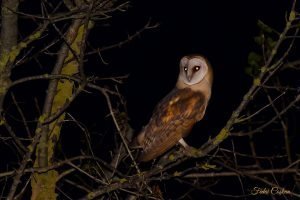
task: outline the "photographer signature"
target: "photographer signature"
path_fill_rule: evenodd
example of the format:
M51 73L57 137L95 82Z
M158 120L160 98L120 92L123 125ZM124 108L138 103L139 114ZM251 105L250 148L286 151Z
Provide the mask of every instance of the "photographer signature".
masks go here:
M268 188L266 187L254 187L250 190L250 194L253 195L286 195L291 194L291 191L289 190L283 189L285 188L275 187Z

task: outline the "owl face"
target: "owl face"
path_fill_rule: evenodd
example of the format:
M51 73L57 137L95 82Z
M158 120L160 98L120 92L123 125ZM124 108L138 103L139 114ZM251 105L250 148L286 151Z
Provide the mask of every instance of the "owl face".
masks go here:
M204 57L198 56L186 56L181 59L180 64L180 69L179 80L184 82L185 84L189 85L193 85L198 83L202 81L207 73L208 71L208 64Z

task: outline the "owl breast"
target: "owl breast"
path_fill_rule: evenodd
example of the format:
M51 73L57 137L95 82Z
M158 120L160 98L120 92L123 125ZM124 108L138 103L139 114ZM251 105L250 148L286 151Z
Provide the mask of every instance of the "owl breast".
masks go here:
M205 112L207 102L204 95L200 92L195 92L189 88L179 89L175 88L158 104L148 124L144 128L138 137L138 141L139 145L143 148L143 150L139 158L140 161L148 161L155 158L159 156L174 146L181 138L186 136L190 131L195 123L200 120L201 120Z

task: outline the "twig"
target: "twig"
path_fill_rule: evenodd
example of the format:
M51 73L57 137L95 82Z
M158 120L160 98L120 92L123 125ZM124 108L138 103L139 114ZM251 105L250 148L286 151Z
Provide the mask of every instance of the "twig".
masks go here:
M252 114L251 114L248 116L244 118L239 119L237 122L240 123L248 120L252 118L260 113L264 110L272 105L282 96L285 95L286 92L283 92L274 99L266 105L261 108Z
M275 111L276 115L278 115L279 117L278 118L280 119L280 123L283 129L284 138L285 142L285 146L288 158L288 163L291 164L292 162L291 151L289 143L288 132L288 128L285 123L282 117L280 116L279 115L279 112L271 98L269 94L267 94L267 97L269 101L272 105L273 110Z
M110 98L106 91L101 88L99 88L99 92L100 90L105 97L110 111L110 115L112 116L113 120L119 134L126 149L138 173L142 173L141 172L131 152L128 146L126 139L125 139L123 134L116 119L115 114L114 114L110 99Z
M276 120L285 113L297 103L300 99L300 95L298 95L295 99L294 101L293 101L283 109L275 116L269 120L269 121L255 129L246 133L232 133L230 134L236 136L240 136L253 135L255 133L260 132L260 131L268 126Z
M247 175L251 175L270 174L287 174L291 173L293 174L297 172L299 170L295 169L289 169L283 168L281 169L275 169L257 170L244 170L239 173L235 172L220 172L202 173L194 173L188 174L183 176L183 178L210 178L221 177L236 176Z
M8 121L5 121L3 122L5 127L10 135L13 138L14 142L18 145L16 146L18 150L19 147L23 152L27 152L28 149L24 146L18 137L17 137L12 128L7 122Z
M23 112L15 98L15 96L12 92L11 95L11 96L15 105L16 105L16 107L21 117L22 121L23 124L27 133L28 137L29 138L33 137L32 136L30 131L25 117Z
M146 25L135 33L136 34L130 35L127 38L127 39L115 44L109 45L104 47L98 48L97 49L90 52L87 52L87 55L89 55L97 53L99 54L101 52L109 50L115 48L120 48L126 44L130 42L141 35L144 31L154 29L158 27L160 25L158 24L151 25L151 20L149 20Z
M79 160L79 161L84 160L93 160L96 162L98 162L104 167L108 170L112 172L112 171L116 173L119 177L126 177L126 176L101 159L93 156L79 156L71 158L61 161L60 161L50 166L42 168L30 168L24 169L24 173L33 173L35 172L40 173L44 173L53 169L56 169L72 162ZM13 171L4 172L0 173L0 178L3 177L9 176L13 176L17 173L15 170Z
M80 172L93 180L98 183L101 183L105 185L109 184L105 182L100 179L97 178L83 170L78 167L72 163L66 163L71 166L72 166L72 167Z

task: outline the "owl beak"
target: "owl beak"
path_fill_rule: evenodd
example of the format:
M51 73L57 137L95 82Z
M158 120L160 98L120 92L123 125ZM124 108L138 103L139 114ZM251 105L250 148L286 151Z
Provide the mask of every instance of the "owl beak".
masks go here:
M187 78L189 82L190 82L192 78L192 73L191 75L187 75Z

